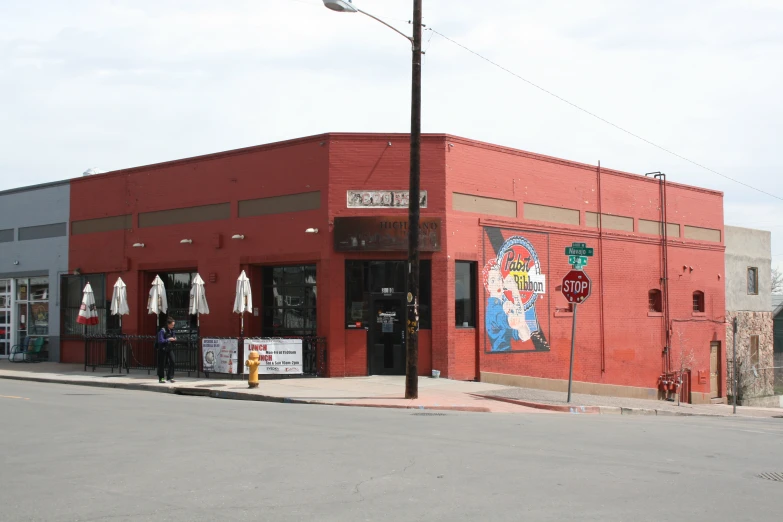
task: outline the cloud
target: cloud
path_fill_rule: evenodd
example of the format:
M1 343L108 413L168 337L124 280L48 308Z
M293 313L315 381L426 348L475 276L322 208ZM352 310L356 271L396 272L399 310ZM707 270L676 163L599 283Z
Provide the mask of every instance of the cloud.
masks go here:
M231 0L221 3L203 0L77 1L8 0L0 5L0 97L4 153L0 159L0 189L16 186L20 179L35 183L77 176L90 165L110 170L332 130L405 132L409 129L410 47L400 36L361 15L332 13L317 0ZM783 68L783 5L778 0L661 2L496 0L489 9L458 0L427 0L424 23L536 83L617 124L725 174L783 197L783 160L777 151L783 130ZM671 180L725 191L727 223L773 222L783 211L783 203L731 182L637 140L557 100L425 30L423 125L425 132L447 132L537 152L639 173L663 169ZM409 32L410 3L390 0L362 0L361 6ZM783 243L773 229L773 252L783 252Z

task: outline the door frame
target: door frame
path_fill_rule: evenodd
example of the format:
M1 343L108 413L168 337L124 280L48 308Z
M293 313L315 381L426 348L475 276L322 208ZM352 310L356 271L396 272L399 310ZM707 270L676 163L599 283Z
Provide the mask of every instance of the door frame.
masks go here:
M717 388L716 393L716 397L710 397L713 398L721 398L725 397L723 393L722 378L722 366L721 361L722 349L722 345L721 341L710 341L710 353L713 345L716 345L717 350L716 357ZM710 369L710 374L709 376L710 386L711 388L711 367ZM712 391L710 388L710 394L711 396ZM711 358L711 352L710 354L710 360Z
M8 290L6 307L2 309L7 311L6 320L7 331L5 337L5 342L7 343L5 355L0 354L0 359L8 359L10 356L10 352L12 347L18 343L14 342L16 335L14 325L14 294L15 296L14 278L0 278L4 281L8 281Z
M406 345L407 341L406 330L407 332L407 304L405 298L407 293L401 292L388 293L372 292L368 294L369 309L370 311L369 323L367 327L366 345L367 375L369 376L373 375L372 370L372 358L373 338L374 328L378 327L374 315L375 302L379 300L398 300L401 306L402 316L400 319L402 323L402 343L403 354L407 353Z

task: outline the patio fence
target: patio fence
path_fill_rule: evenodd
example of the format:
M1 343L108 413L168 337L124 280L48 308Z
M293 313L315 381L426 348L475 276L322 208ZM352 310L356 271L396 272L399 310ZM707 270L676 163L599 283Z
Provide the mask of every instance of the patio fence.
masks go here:
M157 370L156 336L145 336L114 334L84 335L85 355L84 359L85 371L90 367L94 371L99 368L128 373L132 370L146 371L149 375ZM291 336L284 339L302 339L303 376L314 377L324 377L327 373L327 337L307 336ZM186 341L172 343L177 373L186 373L189 377L193 372L198 376L203 370L200 339L195 337ZM244 346L243 340L251 341L258 339L230 337L237 340L240 347ZM238 362L239 367L244 367L244 360ZM240 354L247 354L246 350L240 349Z

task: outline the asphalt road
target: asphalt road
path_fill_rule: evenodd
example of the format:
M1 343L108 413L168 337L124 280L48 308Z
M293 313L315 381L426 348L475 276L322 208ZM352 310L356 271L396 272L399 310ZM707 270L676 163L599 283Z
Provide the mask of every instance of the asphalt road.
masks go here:
M231 401L142 392L0 380L0 521L223 521L246 520L293 521L486 521L590 520L667 521L780 520L783 515L783 483L755 477L762 472L783 473L783 419L744 419L611 416L607 415L449 413L445 415L416 415L412 411Z

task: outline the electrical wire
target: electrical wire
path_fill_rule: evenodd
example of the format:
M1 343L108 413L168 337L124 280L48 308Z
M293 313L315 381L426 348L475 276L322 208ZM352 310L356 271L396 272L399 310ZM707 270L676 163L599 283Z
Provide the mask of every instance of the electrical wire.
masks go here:
M705 170L738 184L776 199L783 201L783 197L781 197L733 178L666 148L602 117L566 99L543 87L529 80L509 69L486 57L436 30L428 28L434 33L457 46L539 90L617 129L660 150L694 165Z
M537 89L614 128L668 154L678 158L711 173L740 185L778 200L783 201L783 197L756 187L724 174L703 164L693 160L631 131L572 102L541 86L460 43L448 36L430 27L425 26L425 30L428 30L466 51ZM398 21L407 21L410 25L411 21L380 15L373 15L379 18ZM288 0L295 2L311 5L316 5L302 0ZM432 39L432 35L427 42L426 52L429 48Z

